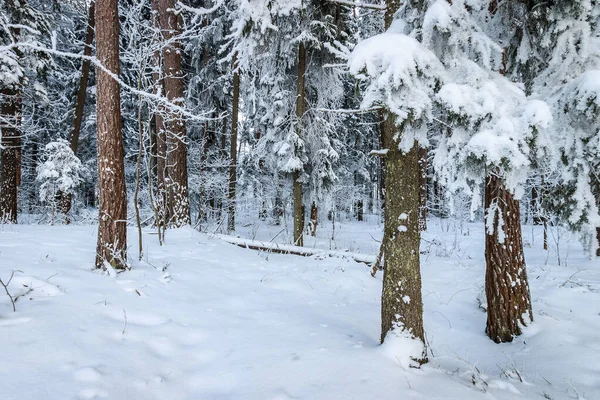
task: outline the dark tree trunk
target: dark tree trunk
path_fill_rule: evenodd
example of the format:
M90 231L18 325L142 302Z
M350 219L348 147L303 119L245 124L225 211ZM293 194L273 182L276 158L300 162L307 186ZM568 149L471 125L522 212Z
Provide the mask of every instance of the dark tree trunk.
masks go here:
M382 344L389 331L397 329L412 333L414 337L422 342L425 349L423 321L423 307L421 290L419 208L420 191L419 178L420 174L418 143L407 154L399 150L394 137L398 129L395 125L393 116L388 116L385 124L386 142L390 143L386 158L386 180L389 184L386 190L386 202L383 245L385 260L382 299L382 323L381 338ZM426 362L426 351L415 361Z
M292 174L293 184L293 208L294 230L294 245L299 246L303 246L304 212L304 207L302 203L303 196L302 171L296 171ZM304 44L300 42L298 52L298 64L297 87L296 109L297 127L298 136L303 137L303 127L302 122L305 106L305 83L306 61L306 52Z
M18 163L21 132L19 123L20 119L18 115L19 105L19 95L17 91L13 89L5 89L1 91L1 114L2 146L0 150L1 165L0 176L0 223L17 223L18 174Z
M357 221L362 222L364 219L364 203L362 199L361 200L357 200L355 204L356 214Z
M520 214L520 204L505 187L501 179L492 174L486 178L485 195L486 223L485 255L486 259L486 275L487 319L486 334L497 343L513 341L514 336L521 335L521 327L530 323L533 318L522 241ZM487 226L490 221L493 226ZM494 213L491 218L490 213Z
M235 227L236 192L237 172L237 148L238 126L239 100L240 78L238 69L237 54L234 56L233 69L234 67L233 80L232 118L230 145L229 187L228 188L228 232L235 232Z
M97 118L99 189L99 222L96 267L102 269L107 261L115 269L127 269L127 239L126 235L127 217L127 207L124 168L124 153L121 128L120 91L119 83L101 69L97 67ZM98 0L96 6L96 20L97 56L100 63L114 74L119 75L119 29L118 6L117 0Z
M190 213L188 188L186 127L185 122L180 112L173 110L168 110L169 116L165 123L167 134L167 174L168 206L169 224L174 227L179 227L190 224ZM164 88L167 99L172 103L180 107L184 107L184 88L182 64L182 55L183 49L181 43L175 39L162 51L164 78ZM181 32L181 15L175 13L175 0L159 0L159 16L162 35L168 42Z
M405 153L398 149L397 135L401 138L402 133L395 123L395 116L383 111L383 117L381 141L388 150L386 155L384 173L386 185L385 193L384 234L382 242L384 257L384 269L381 316L381 342L383 343L389 331L397 330L409 333L423 344L423 353L415 356L415 361L421 364L427 362L423 323L423 307L421 290L419 209L420 201L420 185L419 148L416 142L411 150ZM388 29L399 6L399 0L386 0L385 25Z

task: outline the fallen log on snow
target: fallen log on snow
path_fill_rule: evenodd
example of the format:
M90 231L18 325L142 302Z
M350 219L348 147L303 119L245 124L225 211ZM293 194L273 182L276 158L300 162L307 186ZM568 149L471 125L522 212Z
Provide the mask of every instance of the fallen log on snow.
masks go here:
M372 255L340 251L327 250L290 245L267 242L241 238L225 235L216 235L216 237L228 243L244 248L282 254L289 254L307 257L331 257L351 259L357 262L371 265L376 262L377 257Z

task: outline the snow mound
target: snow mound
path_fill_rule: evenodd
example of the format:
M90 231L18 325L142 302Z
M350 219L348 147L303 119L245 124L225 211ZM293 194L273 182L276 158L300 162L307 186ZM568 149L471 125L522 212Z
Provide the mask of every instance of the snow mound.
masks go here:
M419 366L418 360L424 359L425 349L421 341L414 338L414 336L405 330L399 329L393 329L386 336L384 342L381 346L380 350L384 356L394 361L404 369L420 367Z

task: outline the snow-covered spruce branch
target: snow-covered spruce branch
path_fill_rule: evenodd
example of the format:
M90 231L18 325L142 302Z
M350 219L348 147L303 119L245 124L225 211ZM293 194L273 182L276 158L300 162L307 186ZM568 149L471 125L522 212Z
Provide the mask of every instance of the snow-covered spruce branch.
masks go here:
M184 4L180 1L177 3L177 7L182 10L189 12L193 14L197 17L201 17L215 12L219 8L223 5L223 0L217 0L214 5L210 8L196 8L188 6Z
M308 112L323 112L328 113L351 114L361 114L378 111L382 109L382 107L370 107L372 108L358 109L335 109L317 108L313 108L307 111Z
M16 42L4 46L0 46L0 54L18 48L26 48L61 57L79 59L88 61L106 73L118 83L123 88L138 96L153 100L173 112L195 121L211 121L215 118L205 116L212 114L213 110L205 112L200 115L193 114L183 107L171 102L165 97L144 91L131 86L125 82L116 74L109 70L94 56L87 56L75 53L62 51L41 46L33 43L21 42Z
M331 3L349 6L354 7L377 10L382 11L384 11L388 8L384 5L372 4L369 3L357 2L342 0L326 0Z

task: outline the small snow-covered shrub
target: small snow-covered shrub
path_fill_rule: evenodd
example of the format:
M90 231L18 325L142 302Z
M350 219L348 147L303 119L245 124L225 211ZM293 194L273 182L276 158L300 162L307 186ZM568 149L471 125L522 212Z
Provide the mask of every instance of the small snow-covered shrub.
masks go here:
M51 209L51 223L54 223L54 216L56 208L61 196L73 195L77 186L82 182L86 171L84 166L70 148L66 140L60 139L46 144L42 157L43 163L38 166L37 171L37 180L41 183L39 195L42 202L48 204Z

